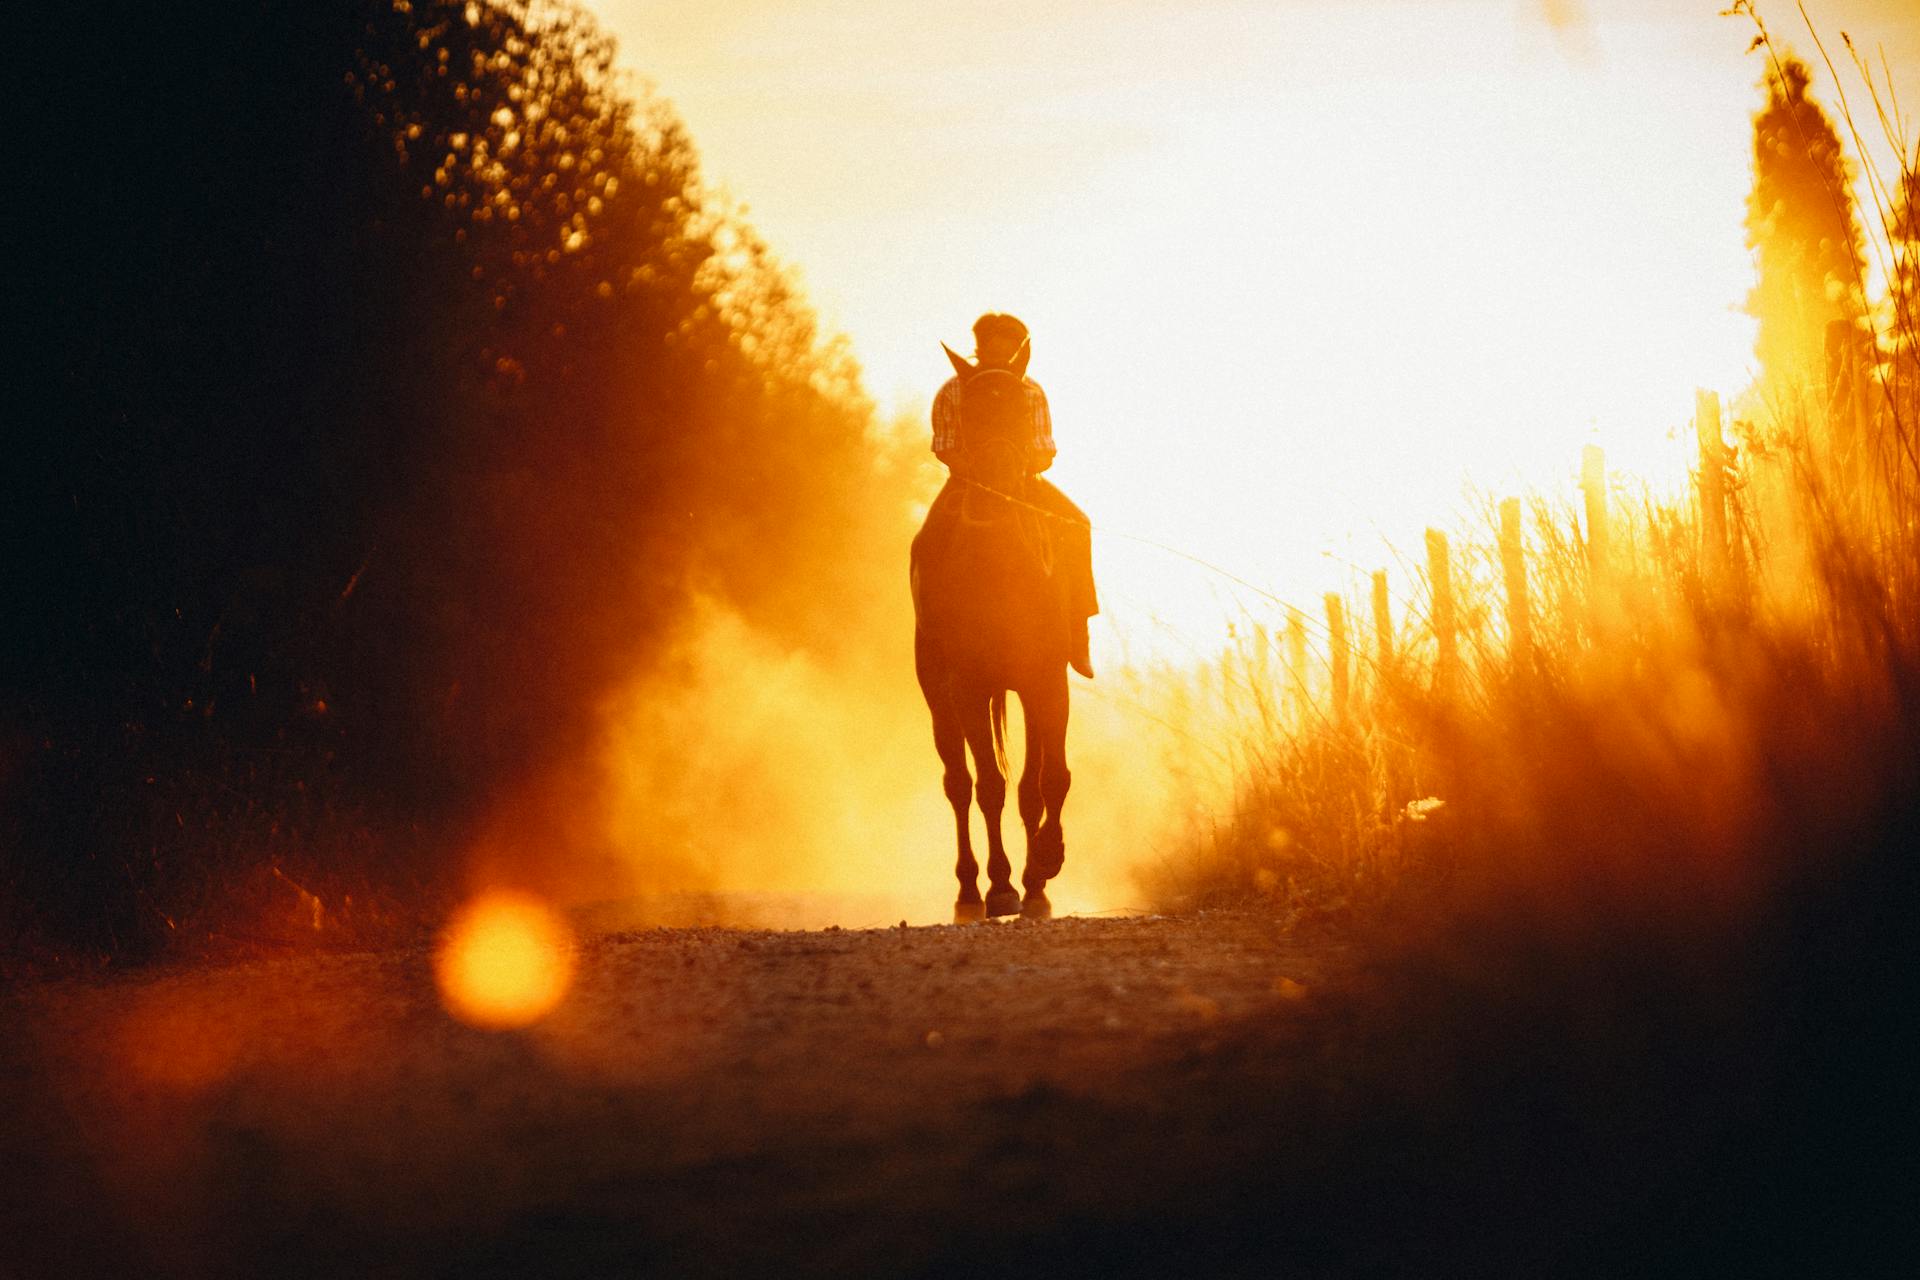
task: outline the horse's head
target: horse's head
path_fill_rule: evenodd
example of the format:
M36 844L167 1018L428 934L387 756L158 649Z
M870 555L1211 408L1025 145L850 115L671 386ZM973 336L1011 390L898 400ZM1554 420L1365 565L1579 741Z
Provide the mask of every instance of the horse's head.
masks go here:
M960 419L959 442L970 479L1008 491L1025 477L1033 432L1032 417L1023 376L1031 350L1024 342L1011 365L1005 367L974 364L944 347L960 381Z

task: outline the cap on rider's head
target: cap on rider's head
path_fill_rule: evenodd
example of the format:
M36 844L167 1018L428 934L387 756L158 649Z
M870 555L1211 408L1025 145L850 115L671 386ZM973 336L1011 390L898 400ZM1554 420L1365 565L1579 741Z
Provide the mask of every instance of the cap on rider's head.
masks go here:
M1028 329L1024 323L1010 314L998 313L985 313L974 322L972 329L977 348L983 343L998 338L1016 346L1028 337Z

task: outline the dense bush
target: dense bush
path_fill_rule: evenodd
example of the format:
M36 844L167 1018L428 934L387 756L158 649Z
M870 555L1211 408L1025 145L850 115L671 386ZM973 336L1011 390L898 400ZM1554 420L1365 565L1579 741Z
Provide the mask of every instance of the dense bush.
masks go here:
M336 907L354 887L396 907L433 880L494 791L580 754L608 690L635 673L691 594L709 594L798 644L835 642L833 600L797 579L858 549L880 519L869 407L844 346L827 339L762 243L703 191L692 145L668 109L620 80L607 41L566 4L353 1L345 4L87 8L64 16L32 86L49 126L31 170L40 221L24 292L36 308L28 399L12 411L4 496L10 608L0 626L0 779L6 860L0 904L45 937L125 950L188 927L237 883L324 880Z

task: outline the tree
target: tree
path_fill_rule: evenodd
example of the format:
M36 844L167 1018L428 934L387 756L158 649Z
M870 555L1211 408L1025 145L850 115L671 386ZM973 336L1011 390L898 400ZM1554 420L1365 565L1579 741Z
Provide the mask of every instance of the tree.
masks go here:
M1756 256L1757 280L1745 307L1759 322L1756 350L1763 378L1777 388L1825 387L1830 366L1853 355L1863 333L1862 270L1864 243L1852 200L1851 166L1842 151L1838 135L1820 105L1808 93L1810 73L1800 60L1790 56L1769 68L1763 82L1768 100L1754 118L1754 183L1747 202L1747 243Z
M583 758L605 696L647 663L693 594L714 595L807 643L828 642L840 621L813 583L823 564L850 564L889 509L868 452L872 413L845 347L822 338L810 309L748 227L706 198L692 144L668 108L622 84L607 40L570 4L493 0L354 0L333 6L90 6L63 17L36 99L59 126L27 185L47 202L46 233L34 256L38 379L2 479L13 609L0 622L0 900L54 933L113 947L166 935L228 883L268 866L333 881L431 882L493 801L516 780Z

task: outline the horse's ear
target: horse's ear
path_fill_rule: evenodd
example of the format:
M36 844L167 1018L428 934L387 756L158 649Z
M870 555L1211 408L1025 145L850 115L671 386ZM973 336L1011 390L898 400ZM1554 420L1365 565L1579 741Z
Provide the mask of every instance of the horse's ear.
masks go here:
M978 372L977 367L955 352L943 342L942 347L953 366L957 375L963 382L968 380Z
M1010 365L1010 370L1016 378L1024 378L1031 355L1031 345L1030 338L1023 338L1021 345L1018 350Z

